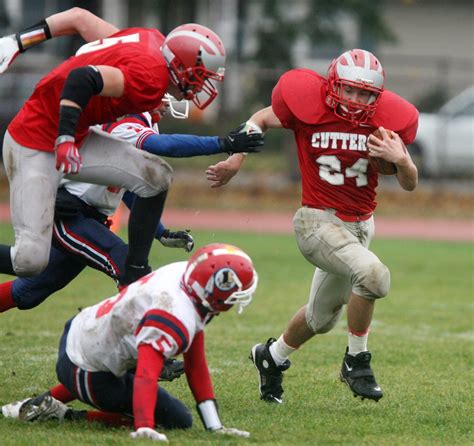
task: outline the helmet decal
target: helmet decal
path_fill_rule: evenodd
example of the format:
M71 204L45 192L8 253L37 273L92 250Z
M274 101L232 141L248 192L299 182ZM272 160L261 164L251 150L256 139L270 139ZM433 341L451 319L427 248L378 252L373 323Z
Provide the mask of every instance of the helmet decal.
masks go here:
M228 291L235 288L241 288L242 285L239 280L235 272L230 268L222 268L215 273L214 278L214 282L217 288L223 291Z

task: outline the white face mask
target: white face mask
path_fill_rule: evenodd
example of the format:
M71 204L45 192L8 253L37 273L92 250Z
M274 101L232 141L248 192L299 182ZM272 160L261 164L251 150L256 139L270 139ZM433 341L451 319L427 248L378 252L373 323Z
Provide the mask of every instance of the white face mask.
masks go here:
M178 101L174 97L167 93L163 96L162 102L167 104L169 107L169 111L172 117L176 119L187 119L189 115L189 101L185 100Z

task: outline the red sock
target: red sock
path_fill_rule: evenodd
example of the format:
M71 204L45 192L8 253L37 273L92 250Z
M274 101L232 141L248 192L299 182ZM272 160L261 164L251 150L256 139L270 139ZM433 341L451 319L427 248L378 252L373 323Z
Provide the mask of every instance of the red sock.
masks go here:
M76 399L67 389L63 384L58 384L50 389L49 392L51 396L65 404L72 401Z
M118 413L114 413L98 411L87 411L86 420L89 422L96 422L110 426L124 426L128 427L133 426L133 419L122 414Z
M17 306L13 300L11 291L12 287L13 281L8 281L10 282L1 283L0 286L0 313L4 312L12 308L16 308Z

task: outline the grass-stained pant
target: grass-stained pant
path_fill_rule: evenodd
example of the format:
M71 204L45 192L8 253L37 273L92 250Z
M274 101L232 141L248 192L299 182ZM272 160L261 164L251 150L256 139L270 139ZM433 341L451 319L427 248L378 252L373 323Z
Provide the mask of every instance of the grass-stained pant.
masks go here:
M132 370L119 378L110 372L93 372L82 369L74 364L69 358L66 351L67 338L72 319L66 323L64 331L60 341L56 370L59 381L67 388L70 393L83 402L105 412L119 413L133 418L133 388L134 374ZM166 429L185 429L192 427L192 416L190 412L182 402L168 393L163 387L159 386L157 394L157 401L155 409L155 423Z
M30 276L39 274L45 269L48 263L51 240L55 201L58 185L63 175L55 169L55 153L35 150L21 146L6 131L3 147L3 158L10 185L10 202L12 222L15 234L15 244L11 250L11 257L14 270L18 276ZM75 175L65 175L68 179L84 182L124 188L142 197L152 197L168 189L172 179L172 169L166 162L154 155L138 150L128 143L103 132L93 129L82 145L80 151L83 163L80 173Z
M372 217L365 221L353 222L345 222L335 216L331 210L325 210L303 207L296 212L293 222L297 242L300 250L306 259L317 267L314 274L308 304L306 310L306 320L309 327L316 333L324 333L329 331L334 327L341 315L343 305L347 304L351 291L358 295L368 299L375 299L383 297L388 293L390 285L390 273L388 269L373 252L368 249L372 237L374 233L374 221Z

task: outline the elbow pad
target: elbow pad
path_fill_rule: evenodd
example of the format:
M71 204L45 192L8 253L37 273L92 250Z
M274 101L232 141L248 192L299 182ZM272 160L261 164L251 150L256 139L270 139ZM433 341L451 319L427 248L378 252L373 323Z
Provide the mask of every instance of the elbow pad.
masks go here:
M70 72L65 82L61 97L61 99L66 99L74 102L80 106L82 110L86 107L91 97L100 93L104 86L102 76L99 70L93 66L87 66L74 69Z

